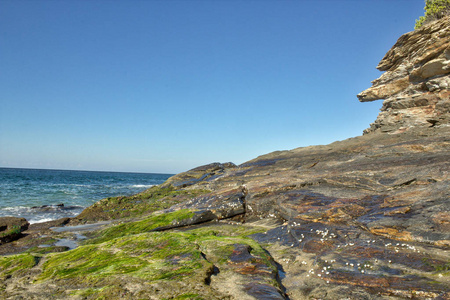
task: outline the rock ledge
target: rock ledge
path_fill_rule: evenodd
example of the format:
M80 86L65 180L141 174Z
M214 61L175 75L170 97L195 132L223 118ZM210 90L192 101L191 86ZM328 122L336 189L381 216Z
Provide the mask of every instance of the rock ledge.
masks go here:
M377 120L363 133L378 132L384 132L395 133L407 130L412 127L423 126L449 126L450 120L450 16L422 27L421 29L407 33L401 36L396 43L386 54L377 67L381 71L386 71L380 77L372 82L373 86L357 95L361 102L385 99Z

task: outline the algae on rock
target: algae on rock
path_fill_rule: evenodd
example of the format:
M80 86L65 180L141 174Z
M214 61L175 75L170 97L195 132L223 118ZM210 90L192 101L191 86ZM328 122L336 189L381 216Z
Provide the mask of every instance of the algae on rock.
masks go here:
M208 193L210 191L199 189L195 190L177 189L171 186L164 187L158 186L154 186L138 194L130 196L122 196L106 198L85 209L82 213L71 221L72 224L115 219L122 218L128 218L137 217L150 214L155 211L165 209L199 195Z

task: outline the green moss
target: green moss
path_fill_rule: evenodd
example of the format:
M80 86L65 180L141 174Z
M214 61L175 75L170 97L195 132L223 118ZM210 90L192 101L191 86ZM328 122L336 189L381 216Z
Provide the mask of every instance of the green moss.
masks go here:
M50 255L44 265L40 280L51 278L57 278L61 279L76 278L78 282L93 282L97 278L112 276L126 275L141 278L152 281L159 280L171 280L191 275L200 269L204 273L213 266L203 258L197 244L191 243L191 239L182 234L163 232L154 232L118 238L100 244L86 245L64 253Z
M260 228L253 228L244 226L220 225L221 226L216 226L211 229L208 227L196 229L188 231L189 236L191 243L197 243L202 251L206 253L211 261L216 264L222 264L227 263L229 258L235 249L235 244L242 244L250 246L251 250L251 255L254 256L254 262L260 263L265 265L274 272L278 272L276 266L272 258L262 247L258 242L248 237L250 235L258 232L262 232L266 229Z
M149 214L159 210L165 209L199 195L211 192L207 190L194 190L176 189L171 186L165 187L155 186L141 193L127 197L123 196L106 198L85 209L77 218L87 221L98 220L105 220L130 217L137 217Z
M1 233L0 234L0 238L10 236L16 236L20 234L21 233L20 226L15 225L10 229Z
M116 254L93 245L81 247L74 250L58 255L51 256L45 263L44 273L43 271L41 278L48 278L52 277L65 278L71 278L79 276L99 275L104 276L108 276L116 274L124 274L134 272L143 266L143 261L133 257L128 257L121 253Z
M136 234L168 223L180 216L189 217L193 213L185 210L172 215L168 214L156 216L137 222L123 224L110 228L103 232L101 240L97 239L96 243L81 246L76 249L62 253L50 254L44 264L40 280L51 278L57 278L61 279L74 278L81 282L90 281L95 277L102 278L109 276L126 275L142 278L149 280L170 280L195 274L198 269L204 274L212 267L211 263L204 258L202 251L209 252L216 262L224 263L233 251L235 244L247 244L253 249L252 254L269 266L273 265L270 257L258 243L251 239L244 236L225 236L226 228L218 230L209 230L202 228L185 232L153 232ZM228 230L245 232L245 230L238 230L233 226L228 226ZM254 232L250 229L247 233Z
M436 260L429 258L423 258L421 262L425 265L433 268L435 273L439 273L439 275L444 276L450 276L450 261L444 262Z
M3 237L12 235L16 235L21 233L21 229L20 226L15 225L13 226L12 227L12 228L8 230L1 233L0 232L0 237Z
M152 288L156 292L159 287L175 287L178 281L183 281L183 289L161 289L161 298L180 299L207 299L208 288L205 284L205 290L197 288L204 284L211 274L215 265L223 272L231 272L235 266L230 259L237 244L250 246L252 256L246 263L258 265L265 264L276 271L276 267L270 257L259 244L246 236L262 230L245 226L223 225L215 225L179 231L147 231L154 228L167 225L177 219L192 217L192 212L185 210L167 214L152 216L139 221L121 224L99 232L99 237L87 244L66 252L41 254L43 258L39 270L43 270L35 278L35 283L55 282L70 295L94 299L116 299L128 293L135 298L147 297L147 293L152 293ZM19 270L27 270L37 264L40 255L26 254L0 258L0 275L7 275L13 273L18 279L26 273L20 275ZM139 288L130 292L123 283L136 283ZM271 278L257 279L268 284L277 285ZM34 254L41 248L30 249Z
M0 275L7 275L12 274L18 271L29 269L35 266L39 261L39 257L29 254L21 254L17 255L0 257Z
M57 252L62 252L68 250L68 247L56 246L40 247L34 246L25 251L25 253L35 254L36 255L40 255Z
M435 265L434 267L436 272L446 272L450 271L450 260L449 262L439 265Z
M176 222L181 220L188 219L194 216L193 212L185 209L173 212L156 215L151 216L139 221L125 223L108 228L98 233L98 238L88 241L88 243L97 243L102 242L116 238L124 236L142 233L151 231L157 228L167 226L172 224L172 222Z

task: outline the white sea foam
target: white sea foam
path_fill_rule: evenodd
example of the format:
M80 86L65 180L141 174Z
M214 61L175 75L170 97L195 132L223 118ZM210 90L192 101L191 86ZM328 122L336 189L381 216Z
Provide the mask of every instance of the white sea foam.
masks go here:
M7 216L23 217L33 224L66 217L73 217L80 213L83 209L104 198L119 196L126 196L135 194L167 180L172 175L127 173L75 171L16 169L0 168L0 217ZM64 206L57 206L63 202Z
M23 207L25 206L8 207L0 209L0 217L10 216L21 217L25 218L30 224L39 223L50 221L65 217L73 217L79 214L85 208L81 206L72 206L62 207L54 205L42 207Z
M14 212L27 210L31 209L28 207L20 206L17 206L13 207L7 207L0 209L2 210L10 212Z
M136 185L131 185L132 188L149 188L153 186L156 186L154 185L145 185L140 184Z
M40 219L34 220L35 219L29 220L30 225L31 224L41 223L54 220L53 218L42 218L44 219Z

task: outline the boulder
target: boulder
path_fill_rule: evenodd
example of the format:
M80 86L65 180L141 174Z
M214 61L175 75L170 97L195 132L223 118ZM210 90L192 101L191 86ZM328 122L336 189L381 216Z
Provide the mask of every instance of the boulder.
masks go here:
M6 243L13 241L21 237L22 232L28 229L29 223L25 218L11 217L0 217L0 245Z

